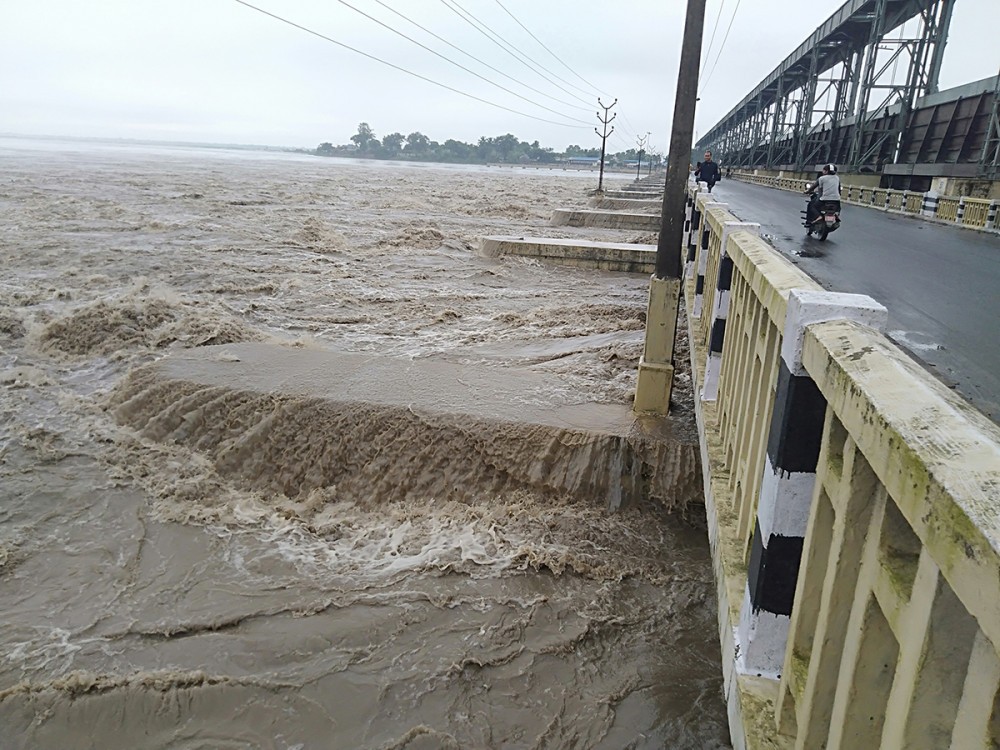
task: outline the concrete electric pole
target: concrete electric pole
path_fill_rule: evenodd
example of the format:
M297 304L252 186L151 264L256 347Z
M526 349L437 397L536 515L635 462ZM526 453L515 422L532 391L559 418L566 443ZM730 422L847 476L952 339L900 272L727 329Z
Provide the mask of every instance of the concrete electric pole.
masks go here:
M640 180L641 162L645 145L651 133L647 131L646 135L640 138L637 137L638 156L636 181Z
M617 102L617 98L613 101L611 105L605 106L598 97L599 106L604 110L604 116L599 112L596 113L598 119L603 125L603 133L595 128L595 133L602 138L602 142L600 166L599 185L597 191L599 193L603 192L603 179L606 145L606 140L614 131L614 127L609 131L608 126L614 119L617 115L613 115L609 118L609 110L615 106Z
M682 255L683 216L686 198L685 192L693 133L706 0L688 0L674 109L656 260L655 273L651 280L646 326L645 349L639 365L638 381L634 407L636 412L668 414L673 373L673 354L683 270Z

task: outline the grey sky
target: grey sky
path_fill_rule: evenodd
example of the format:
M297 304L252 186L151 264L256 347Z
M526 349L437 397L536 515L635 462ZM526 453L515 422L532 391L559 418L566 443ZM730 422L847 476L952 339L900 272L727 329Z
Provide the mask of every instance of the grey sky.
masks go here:
M319 141L346 142L361 120L369 122L378 135L419 130L435 140L475 141L479 136L509 133L560 149L571 143L595 147L596 99L591 88L527 35L495 0L456 0L463 7L561 79L560 90L495 46L438 0L346 0L452 59L543 105L585 122L562 127L491 107L389 68L229 0L126 0L6 2L0 9L0 133L98 136L264 144L314 147ZM590 0L504 0L502 4L578 74L610 100L619 97L617 132L609 147L619 151L650 130L653 148L666 150L685 7L684 0L628 0L614 4ZM705 132L842 4L843 0L742 0L729 39L703 92L695 127ZM337 0L247 0L257 6L406 69L503 106L545 119L566 120L471 76L363 17ZM1000 0L957 0L941 84L944 88L997 74L1000 52L994 36ZM716 40L702 77L711 70L737 0L708 0L705 47L723 3ZM503 72L544 92L544 96L515 84L410 25L383 6L393 8Z

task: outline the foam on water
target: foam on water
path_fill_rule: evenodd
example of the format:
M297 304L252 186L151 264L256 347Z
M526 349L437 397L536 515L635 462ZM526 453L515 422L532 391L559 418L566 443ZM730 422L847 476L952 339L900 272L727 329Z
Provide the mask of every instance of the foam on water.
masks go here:
M480 259L472 249L484 234L529 234L620 241L615 231L546 226L552 208L585 203L585 180L575 173L391 164L177 148L10 143L1 139L0 230L7 239L0 288L0 723L14 748L473 747L718 748L726 742L710 564L702 532L663 512L667 505L688 500L664 488L691 468L654 455L656 442L596 441L583 469L542 431L480 423L457 428L422 413L376 406L329 410L310 402L156 380L151 366L164 354L230 342L279 341L299 351L327 349L499 368L521 367L558 375L554 398L577 391L602 404L627 404L634 386L649 279L547 266L526 259ZM606 474L627 475L627 449L664 473L645 478L654 501L608 514ZM678 412L691 414L691 391L679 371L675 393ZM355 448L314 453L332 430ZM488 456L457 468L454 455Z

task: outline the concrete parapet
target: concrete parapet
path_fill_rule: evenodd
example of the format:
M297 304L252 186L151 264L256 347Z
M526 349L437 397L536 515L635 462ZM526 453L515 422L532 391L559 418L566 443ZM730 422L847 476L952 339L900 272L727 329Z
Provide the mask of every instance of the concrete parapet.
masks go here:
M598 242L548 238L533 238L492 236L480 239L480 254L489 257L498 257L504 255L517 255L565 265L613 271L641 273L652 273L655 269L656 245Z
M779 717L785 730L794 728L801 746L910 748L919 747L987 747L996 742L1000 672L1000 516L996 493L1000 482L1000 430L925 371L883 335L853 321L831 321L807 326L801 358L827 403L818 474L782 679Z
M696 399L710 537L716 576L725 688L734 748L985 748L996 742L1000 710L1000 430L938 382L874 328L885 324L886 310L869 298L828 293L761 240L728 224L727 213L692 191L691 216L701 210L706 252L722 244L721 232L732 227L725 245L732 269L707 258L702 287L729 288L725 332L717 348L700 320L688 316L695 392L704 387L718 347L717 400ZM696 301L697 286L683 285L689 311ZM885 205L886 194L869 189L864 198ZM897 205L913 205L912 194L898 198Z
M629 230L659 231L661 224L659 215L588 210L556 209L553 213L551 220L551 226L596 227Z

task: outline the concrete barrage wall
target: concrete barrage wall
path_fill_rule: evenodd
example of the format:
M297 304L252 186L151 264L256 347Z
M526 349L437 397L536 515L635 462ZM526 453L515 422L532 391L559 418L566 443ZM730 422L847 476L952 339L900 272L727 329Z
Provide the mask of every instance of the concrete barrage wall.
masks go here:
M928 374L880 332L888 312L869 297L827 292L756 236L756 225L740 222L713 198L691 185L685 222L688 269L685 286L711 544L718 588L720 636L732 736L735 748L989 748L1000 741L1000 429Z

